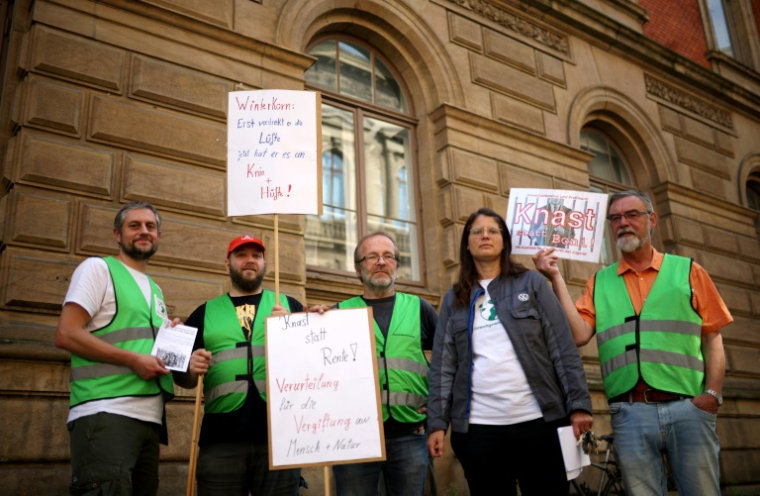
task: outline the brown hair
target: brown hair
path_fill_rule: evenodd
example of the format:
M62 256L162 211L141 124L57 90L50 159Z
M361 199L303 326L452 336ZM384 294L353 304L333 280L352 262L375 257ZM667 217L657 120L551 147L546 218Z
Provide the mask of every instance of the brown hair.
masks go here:
M518 275L529 270L521 264L511 261L510 257L512 248L510 233L503 218L491 209L482 208L470 215L464 227L460 244L460 268L458 281L453 286L456 306L467 307L470 302L470 294L472 289L478 281L479 278L472 255L468 249L468 241L471 227L478 216L487 216L493 218L497 223L502 235L504 247L501 253L500 263L501 267L501 275L505 277Z

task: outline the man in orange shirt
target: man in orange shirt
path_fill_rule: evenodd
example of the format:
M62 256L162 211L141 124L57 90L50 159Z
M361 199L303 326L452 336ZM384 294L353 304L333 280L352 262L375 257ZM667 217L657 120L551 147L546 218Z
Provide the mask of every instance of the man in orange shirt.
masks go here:
M610 200L608 221L622 255L619 262L600 271L587 282L583 296L574 304L557 265L553 249L543 250L534 255L535 266L548 278L569 320L576 344L583 347L596 333L604 385L610 406L612 426L615 434L615 454L621 466L626 490L633 495L668 495L662 452L667 453L680 494L719 494L719 442L715 428L717 411L722 402L721 391L725 368L725 359L720 328L734 321L706 271L690 259L673 255L664 255L653 248L650 237L657 221L650 198L646 193L630 190L614 194Z

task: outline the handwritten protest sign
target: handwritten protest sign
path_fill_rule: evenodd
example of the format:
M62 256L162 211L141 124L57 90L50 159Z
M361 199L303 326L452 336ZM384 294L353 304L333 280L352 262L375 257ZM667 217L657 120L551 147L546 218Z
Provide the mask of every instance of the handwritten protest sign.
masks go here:
M307 91L275 90L229 92L228 105L228 152L227 169L228 191L228 216L269 214L321 214L321 98L319 93Z
M331 310L322 315L315 313L299 313L267 318L266 350L267 358L267 392L269 416L270 469L280 469L317 464L321 465L385 460L384 438L379 397L374 334L370 308Z
M593 262L598 262L603 248L603 236L607 207L607 194L578 191L511 188L506 221L510 231L513 249L512 253L533 255L537 250L548 247L555 248L555 253L562 258Z

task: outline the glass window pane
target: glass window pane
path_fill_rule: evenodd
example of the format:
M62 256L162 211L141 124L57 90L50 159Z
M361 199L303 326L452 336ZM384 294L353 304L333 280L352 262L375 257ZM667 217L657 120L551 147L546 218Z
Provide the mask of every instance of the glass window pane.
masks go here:
M354 118L353 113L323 103L322 108L322 172L323 204L326 205L345 208L356 212L356 180Z
M748 207L756 210L760 210L760 177L755 177L755 175L751 176L746 185L747 187L746 191L747 195Z
M590 175L609 180L614 180L610 164L610 157L606 153L598 152L589 164L589 171Z
M615 149L611 146L612 160L612 167L614 175L614 180L622 184L631 185L630 177L629 176L623 160Z
M732 57L734 57L727 20L722 0L708 0L708 7L717 45L717 49L726 54Z
M613 142L604 135L594 131L586 130L581 132L581 149L591 152L595 155L588 164L588 170L590 175L594 177L627 185L633 186L632 180L624 161Z
M372 73L371 54L369 50L353 43L343 41L339 42L340 74L340 93L354 97L368 102L372 102Z
M373 216L368 216L368 226L369 232L378 231L386 232L392 235L396 241L400 254L400 258L398 266L398 277L402 279L416 280L420 280L419 255L419 249L416 225L408 222L401 222L396 220Z
M608 147L607 146L606 139L601 134L593 132L586 132L587 137L588 141L588 150L592 153L602 153L607 154Z
M306 82L312 85L321 87L332 91L337 92L336 50L337 44L335 40L329 40L318 44L308 53L317 58L316 62L306 71L305 76Z
M411 152L411 143L409 129L373 118L364 118L364 147L366 204L368 214L415 222L414 193Z
M306 215L305 240L306 264L343 271L354 272L353 253L358 240L357 229L357 214L347 210L324 206L322 216Z
M389 68L377 57L375 57L375 72L376 104L396 110L403 113L407 112L406 102L400 85Z

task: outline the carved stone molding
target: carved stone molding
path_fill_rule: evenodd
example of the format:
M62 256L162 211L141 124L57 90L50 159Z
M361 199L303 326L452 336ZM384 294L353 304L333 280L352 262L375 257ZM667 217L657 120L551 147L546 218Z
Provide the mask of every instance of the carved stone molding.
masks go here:
M570 51L568 37L553 32L532 23L522 18L501 9L482 0L446 0L452 3L472 12L488 20L495 22L504 27L519 34L534 40L554 50L567 56L570 56Z
M658 80L652 76L645 74L645 81L647 93L662 99L672 104L692 112L704 118L714 122L728 129L733 129L732 119L730 114L692 96L685 92L670 86Z

